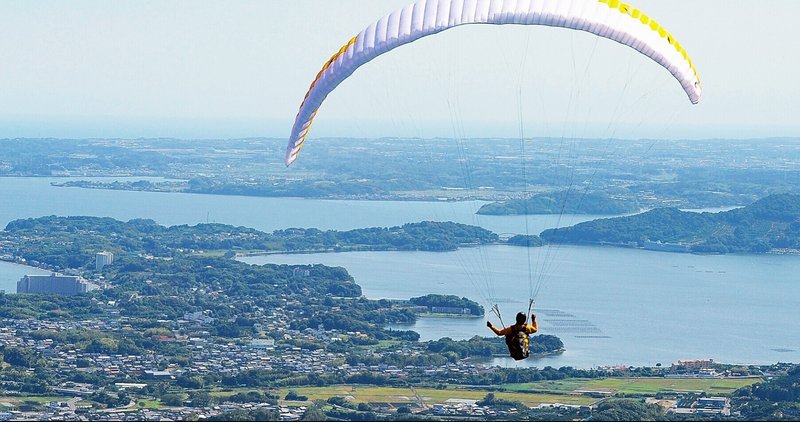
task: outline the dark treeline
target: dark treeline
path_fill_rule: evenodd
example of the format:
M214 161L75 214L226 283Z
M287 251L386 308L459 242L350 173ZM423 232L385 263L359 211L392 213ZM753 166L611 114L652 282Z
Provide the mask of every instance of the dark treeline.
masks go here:
M733 410L738 411L745 420L800 420L800 366L795 366L787 371L786 375L776 377L761 383L739 389L733 393Z
M33 318L53 319L62 317L66 314L72 317L86 317L97 316L103 314L103 309L89 297L85 296L36 295L20 295L0 293L0 318L18 319ZM70 309L69 313L63 310Z

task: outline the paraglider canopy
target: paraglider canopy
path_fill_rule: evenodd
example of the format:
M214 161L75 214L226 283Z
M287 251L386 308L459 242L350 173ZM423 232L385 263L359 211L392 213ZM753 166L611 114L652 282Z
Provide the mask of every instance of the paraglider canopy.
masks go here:
M300 107L290 135L285 157L287 167L296 160L319 108L327 96L359 67L386 52L424 37L458 26L470 24L495 24L540 25L566 28L589 32L631 47L666 68L679 83L693 104L697 104L703 94L698 74L687 52L671 33L642 11L618 0L420 0L378 20L351 39L325 63L313 81Z

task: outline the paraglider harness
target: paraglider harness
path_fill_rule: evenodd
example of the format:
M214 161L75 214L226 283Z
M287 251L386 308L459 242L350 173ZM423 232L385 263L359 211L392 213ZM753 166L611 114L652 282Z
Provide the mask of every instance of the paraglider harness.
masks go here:
M505 341L508 347L511 357L517 360L522 360L529 357L529 336L524 330L515 330L505 336Z

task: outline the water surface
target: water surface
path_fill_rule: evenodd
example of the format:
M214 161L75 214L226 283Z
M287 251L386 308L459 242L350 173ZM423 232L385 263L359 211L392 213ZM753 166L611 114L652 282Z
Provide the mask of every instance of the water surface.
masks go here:
M8 294L16 293L16 283L25 275L40 275L49 274L49 272L32 267L0 261L0 291L3 291Z
M301 264L316 263L346 267L362 287L366 297L404 299L431 293L460 295L475 299L483 304L498 303L507 323L516 312L526 310L529 293L539 288L535 307L540 317L541 332L558 335L564 342L568 352L528 364L586 367L617 364L632 365L667 364L679 359L710 358L723 362L768 364L780 361L800 361L800 330L796 329L797 304L800 300L800 259L794 256L772 255L692 255L607 247L566 246L530 249L507 246L489 246L444 253L422 252L362 252L302 255L276 255L242 258L244 262ZM456 319L422 318L410 326L394 326L418 331L424 340L446 337L461 339L490 334L483 319ZM529 251L531 260L530 273L528 265Z

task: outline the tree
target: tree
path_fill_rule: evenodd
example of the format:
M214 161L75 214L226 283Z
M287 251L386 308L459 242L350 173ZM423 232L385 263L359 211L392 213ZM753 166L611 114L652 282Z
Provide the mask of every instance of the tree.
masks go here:
M198 389L203 388L203 380L201 377L197 376L190 377L186 376L182 376L177 379L177 384L182 387L190 389Z
M327 403L337 406L345 407L349 407L351 405L350 404L345 397L339 396L333 396L329 398L328 397Z
M326 416L322 409L315 404L310 405L304 413L301 418L302 421L322 421L326 420Z
M487 393L487 395L481 400L476 403L480 406L491 406L495 403L496 399L496 397L494 393Z
M39 356L40 355L33 350L13 347L8 347L3 350L3 360L13 366L25 367L27 368L40 367L44 366L44 359Z
M309 397L305 396L296 394L298 393L294 390L289 390L289 391L284 398L284 400L293 401L307 401Z
M206 407L212 404L213 399L208 392L204 391L193 391L189 393L189 398L191 401L191 407Z
M659 419L662 415L660 407L656 405L649 405L640 400L624 399L612 400L601 403L598 407L596 412L589 418L590 420L609 421L651 420Z
M278 411L274 409L258 409L256 410L236 410L224 413L220 415L210 417L208 420L213 421L280 421L280 415Z
M161 401L164 405L169 406L175 407L183 405L183 394L168 393L161 396Z

